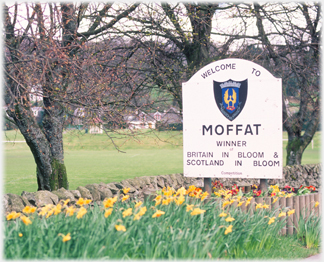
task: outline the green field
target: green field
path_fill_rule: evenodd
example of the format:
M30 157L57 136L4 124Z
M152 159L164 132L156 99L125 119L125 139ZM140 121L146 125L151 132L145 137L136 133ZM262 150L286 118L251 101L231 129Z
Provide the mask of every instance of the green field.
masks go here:
M140 176L153 176L183 172L182 139L182 132L173 131L171 132L151 132L145 131L136 135L127 131L117 134L110 134L110 136L123 153L117 150L109 137L105 134L100 134L93 135L78 131L69 131L64 133L65 162L68 174L70 189L75 189L79 186L94 183L101 183L118 182L128 178L132 178ZM34 192L37 191L36 175L36 166L32 155L26 143L16 142L10 143L2 143L3 150L4 176L4 193L12 193L20 195L22 191ZM313 149L311 143L306 149L302 160L302 164L313 164L321 162L320 153L320 132L317 132L313 140ZM2 132L2 141L23 141L24 139L20 133L15 131ZM283 158L285 163L286 154L285 149L287 141L283 140ZM282 139L287 139L287 135L285 132Z

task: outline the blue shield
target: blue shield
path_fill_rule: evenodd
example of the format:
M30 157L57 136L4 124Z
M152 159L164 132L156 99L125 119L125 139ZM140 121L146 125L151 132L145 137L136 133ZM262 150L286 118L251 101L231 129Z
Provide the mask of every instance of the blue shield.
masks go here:
M216 103L218 107L221 112L228 120L233 121L242 111L246 101L247 97L248 83L247 79L242 81L234 81L230 79L226 81L220 82L214 81L214 95Z

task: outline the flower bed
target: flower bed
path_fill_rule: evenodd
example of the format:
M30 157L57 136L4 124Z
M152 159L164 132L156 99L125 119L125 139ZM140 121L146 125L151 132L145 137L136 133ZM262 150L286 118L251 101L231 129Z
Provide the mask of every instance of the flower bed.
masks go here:
M243 206L244 202L251 204L251 213L259 208L268 208L271 210L277 210L277 215L279 215L279 210L282 210L286 208L293 210L296 215L288 219L287 220L283 229L282 230L282 234L290 234L297 233L298 229L298 223L301 216L306 219L312 213L317 216L320 216L321 212L321 208L319 202L321 198L321 194L317 192L315 186L304 186L302 185L297 189L286 184L281 190L278 185L273 185L269 186L267 191L261 191L260 186L255 184L250 186L245 186L244 188L240 188L235 184L230 188L225 188L221 182L216 180L213 184L214 195L218 198L223 199L238 199L241 200L233 204L241 207L242 211L247 212L246 206ZM250 187L250 190L245 190Z
M250 249L263 251L271 249L277 242L277 233L283 233L287 223L298 213L293 205L279 205L284 201L299 197L305 197L309 195L293 196L288 192L278 196L280 200L274 201L274 197L256 197L245 195L235 188L229 189L222 188L224 194L218 196L219 190L214 193L215 197L211 197L200 188L191 185L188 189L182 188L175 190L169 187L163 189L152 199L143 202L131 200L128 194L130 188L123 188L120 196L105 199L100 205L92 204L91 200L80 198L75 205L70 205L69 200L61 201L56 205L49 205L39 208L26 206L22 212L12 212L6 215L5 236L5 258L17 259L26 258L84 258L142 259L189 258L204 258L208 259L226 257L238 258L238 254L244 254ZM309 202L311 209L310 218L314 215L320 204L316 202Z

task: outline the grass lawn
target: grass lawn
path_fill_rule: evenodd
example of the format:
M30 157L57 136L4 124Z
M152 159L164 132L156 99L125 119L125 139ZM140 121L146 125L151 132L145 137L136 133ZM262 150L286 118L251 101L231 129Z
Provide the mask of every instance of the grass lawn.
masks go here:
M93 135L78 131L67 131L64 135L65 162L68 174L70 189L75 189L79 186L94 183L101 183L118 182L128 178L132 178L140 176L151 176L183 172L182 139L182 132L145 132L135 136L131 132L126 132L119 134L109 134L124 153L117 151L111 141L105 134L99 135ZM37 191L36 173L36 166L32 155L26 143L15 142L17 143L3 143L4 183L4 193L12 193L20 195L22 191L34 192ZM314 164L320 162L320 131L314 137L313 149L311 143L306 149L302 160L302 164ZM13 131L3 132L2 141L23 141L24 139L20 133ZM284 154L283 159L285 164L286 153L285 148L288 141L284 140L283 143ZM287 139L287 135L285 132L282 139Z

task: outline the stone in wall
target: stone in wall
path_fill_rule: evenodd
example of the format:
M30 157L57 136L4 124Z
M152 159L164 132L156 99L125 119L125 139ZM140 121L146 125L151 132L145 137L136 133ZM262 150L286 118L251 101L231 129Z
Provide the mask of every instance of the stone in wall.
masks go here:
M62 187L62 188L59 189L55 191L52 191L52 193L58 196L59 200L65 200L70 199L70 203L73 204L76 202L76 201L73 194L69 191Z
M92 196L89 190L86 188L82 186L80 186L76 189L79 191L82 198L87 199L93 200Z
M115 196L119 197L123 188L130 187L131 189L129 193L130 199L143 200L148 198L152 198L156 191L168 186L172 187L176 190L183 186L186 188L191 185L203 188L203 178L185 177L181 174L171 174L173 175L149 176L132 179L128 179L120 182L114 182L106 184L102 183L98 184L89 184L84 187L80 186L75 190L70 190L60 189L55 192L43 191L38 191L34 193L30 193L25 191L19 196L12 194L5 194L3 197L3 206L6 213L13 211L20 212L27 205L40 207L49 204L56 205L60 200L64 200L68 198L72 199L71 204L81 197L92 200L98 203L106 198ZM321 187L321 164L315 165L293 166L287 166L283 168L283 179L269 179L267 184L271 185L278 184L282 189L286 184L297 188L301 185L313 185L319 190ZM223 178L223 179L212 178L212 181L218 180L226 186L231 186L235 184L243 186L260 183L258 179ZM66 192L65 197L57 192Z

